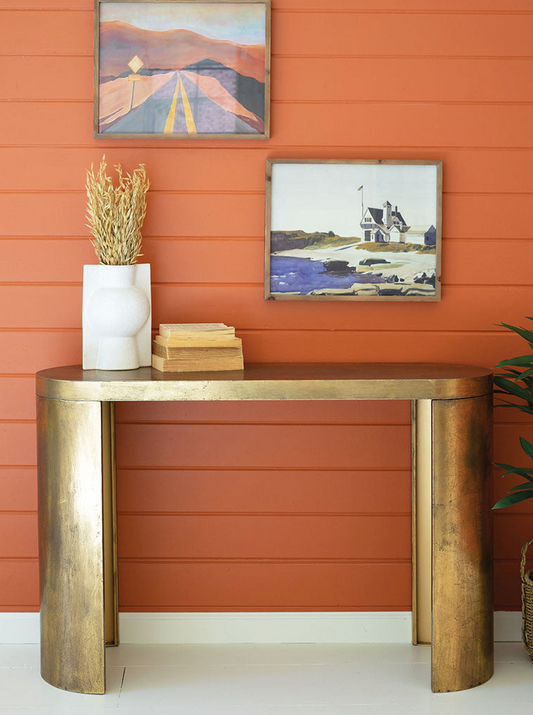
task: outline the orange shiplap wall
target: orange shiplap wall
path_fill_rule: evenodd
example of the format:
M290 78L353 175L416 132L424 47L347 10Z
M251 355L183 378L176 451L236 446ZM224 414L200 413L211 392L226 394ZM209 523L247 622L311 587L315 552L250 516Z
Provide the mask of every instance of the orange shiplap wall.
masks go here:
M145 259L152 263L154 322L223 321L237 326L248 361L445 361L490 365L521 350L520 341L494 325L499 320L518 321L531 312L533 166L533 6L523 0L273 0L272 140L268 141L97 141L92 138L92 3L88 0L0 0L0 610L37 610L38 598L33 372L41 368L81 361L81 265L93 261L84 220L84 168L106 153L109 162L146 163L153 184L146 227ZM117 408L121 603L122 610L398 610L410 608L409 407L405 403L121 405ZM264 163L267 157L443 159L444 163L443 301L437 304L266 302L262 299ZM520 600L517 567L520 543L533 535L533 509L527 503L495 516L496 607L515 608ZM518 435L533 437L533 423L517 414L497 412L496 457L499 461L519 460ZM495 475L494 499L504 493L499 474Z

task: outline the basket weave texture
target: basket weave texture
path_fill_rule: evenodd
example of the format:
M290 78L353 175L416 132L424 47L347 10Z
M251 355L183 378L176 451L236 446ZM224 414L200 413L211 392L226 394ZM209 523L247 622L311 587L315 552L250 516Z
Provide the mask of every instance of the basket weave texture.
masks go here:
M527 552L530 545L533 544L533 540L528 540L522 547L522 555L520 567L522 590L522 639L527 652L533 662L533 569L525 571Z

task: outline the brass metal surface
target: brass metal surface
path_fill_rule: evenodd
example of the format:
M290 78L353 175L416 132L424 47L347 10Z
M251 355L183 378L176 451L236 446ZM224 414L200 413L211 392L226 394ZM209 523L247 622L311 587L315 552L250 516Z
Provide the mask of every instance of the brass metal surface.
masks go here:
M102 462L101 405L94 402L59 401L39 398L37 404L39 501L39 542L41 598L41 674L46 681L59 688L82 693L103 693L105 689L105 667L102 526Z
M415 642L426 641L432 607L432 686L435 691L461 690L482 683L492 675L492 622L490 496L489 490L492 389L492 373L482 368L448 365L253 365L240 372L168 375L148 368L121 372L84 371L77 365L38 373L39 540L41 564L41 646L43 678L53 685L76 692L101 693L105 691L105 644L118 644L118 612L114 422L114 400L279 400L413 399L413 632ZM433 477L433 502L428 486ZM428 587L432 580L432 603Z
M492 390L492 373L486 369L462 365L430 364L309 364L247 364L243 371L180 374L162 373L149 367L128 371L114 371L84 370L78 365L40 371L37 375L37 395L66 400L128 401L312 400L397 399L446 399L472 397L487 394Z
M492 544L491 496L492 396L471 399L439 401L433 403L433 617L432 644L432 689L436 692L456 691L474 687L488 680L493 675Z
M413 645L429 645L431 641L431 605L432 518L432 400L417 400L412 402L412 611Z
M117 537L116 477L115 430L115 416L114 403L110 402L101 402L102 412L102 467L103 489L103 528L104 560L104 586L105 638L107 646L117 646L119 642L118 599L118 570Z

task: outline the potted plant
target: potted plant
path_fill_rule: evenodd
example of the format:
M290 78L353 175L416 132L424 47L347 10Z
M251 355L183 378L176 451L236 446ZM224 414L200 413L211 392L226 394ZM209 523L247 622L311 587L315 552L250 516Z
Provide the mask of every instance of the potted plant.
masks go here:
M498 362L497 368L502 368L504 372L494 376L496 393L508 395L512 400L502 399L502 406L517 409L533 416L533 331L500 322L500 325L514 332L526 340L530 353ZM522 604L522 639L529 657L533 661L533 569L526 570L527 551L533 540L528 540L522 545L520 567ZM533 464L529 467L518 467L503 463L496 464L505 470L503 476L511 474L521 477L523 481L508 490L508 494L496 503L492 509L500 509L533 498ZM521 436L520 444L528 459L533 461L533 444Z
M495 375L494 381L496 388L495 393L505 394L513 398L513 400L501 399L501 406L517 409L533 416L533 331L503 323L499 325L514 332L526 340L532 353L500 361L495 368L503 368L503 373ZM533 464L529 467L517 467L502 463L496 464L505 470L503 477L512 474L520 477L526 480L509 489L508 494L496 503L492 509L503 508L520 502L533 497ZM520 438L521 447L529 459L533 461L533 445L524 438ZM533 320L530 316L528 320Z
M87 172L87 213L88 225L93 237L92 241L99 265L84 265L83 296L83 369L118 370L131 369L151 365L151 310L150 265L136 263L141 254L142 242L141 231L146 213L146 194L150 185L144 165L140 165L132 174L124 173L120 165L115 166L118 177L117 186L106 172L107 166L104 156L96 173L92 166Z

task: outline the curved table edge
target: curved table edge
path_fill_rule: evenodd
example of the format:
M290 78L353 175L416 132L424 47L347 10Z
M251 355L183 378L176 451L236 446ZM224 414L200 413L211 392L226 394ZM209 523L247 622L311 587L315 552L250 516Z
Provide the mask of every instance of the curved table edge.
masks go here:
M464 399L486 395L492 392L492 371L472 366L455 366L442 363L443 368L469 369L475 374L440 377L336 377L316 375L310 378L302 377L254 378L244 374L248 370L222 373L191 373L164 373L160 379L122 379L110 380L108 372L103 374L102 379L78 380L66 379L53 376L62 370L82 369L76 366L39 371L36 376L36 390L38 396L52 399L83 401L235 401L306 400L366 400ZM342 364L334 364L335 370L342 368ZM87 371L92 377L99 371ZM352 368L356 363L345 363ZM417 364L405 363L411 368ZM333 368L332 364L323 367Z

